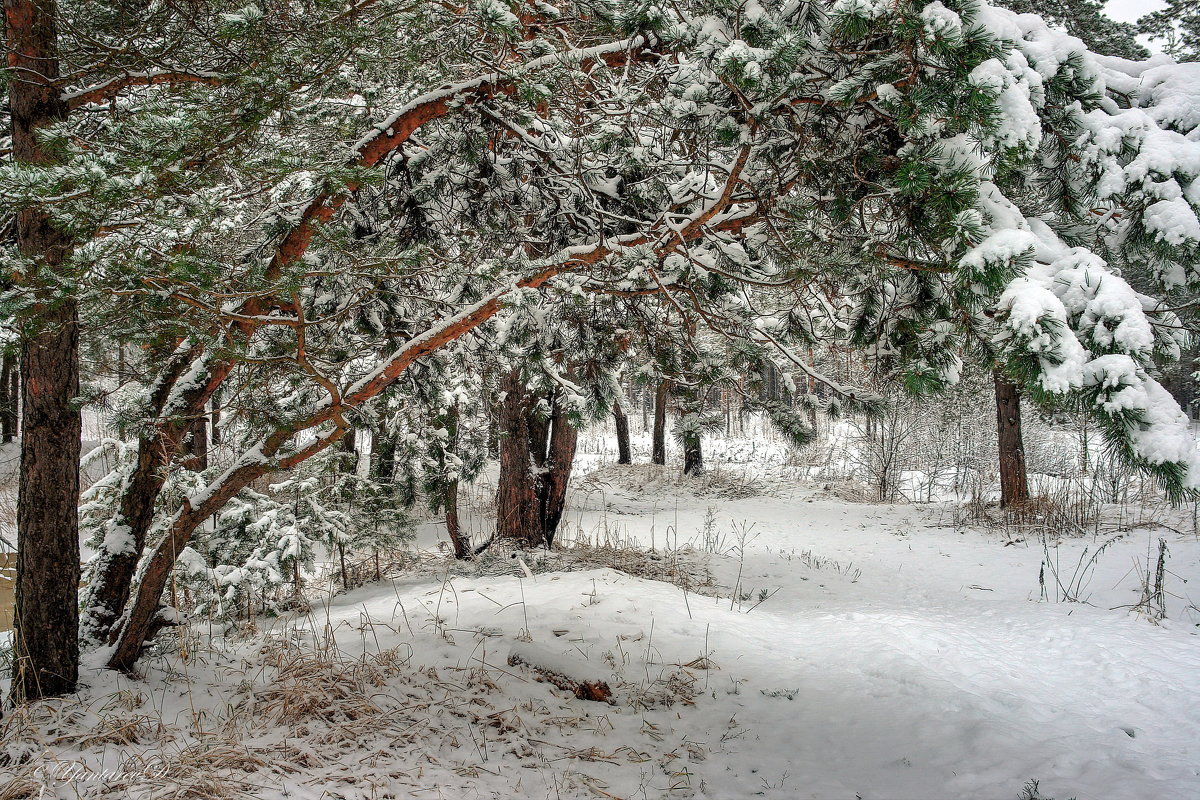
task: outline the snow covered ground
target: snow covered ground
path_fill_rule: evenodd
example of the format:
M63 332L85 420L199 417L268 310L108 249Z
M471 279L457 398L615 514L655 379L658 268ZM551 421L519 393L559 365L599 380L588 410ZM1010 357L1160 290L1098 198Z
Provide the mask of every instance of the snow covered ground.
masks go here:
M615 466L585 452L567 513L565 538L656 548L638 561L640 578L602 565L630 566L631 550L580 548L563 555L495 554L467 575L430 555L392 579L318 602L309 614L264 622L262 635L225 638L216 627L198 626L186 637L187 653L151 656L142 681L92 671L80 698L49 702L9 717L4 752L29 756L2 797L507 798L1017 798L1032 778L1044 798L1179 800L1200 797L1200 613L1189 594L1200 580L1200 543L1189 528L1101 532L1100 536L1043 543L1037 534L956 526L946 506L854 504L817 485L797 485L768 454L758 458L748 481L727 465L711 480L680 482L670 471ZM1168 541L1167 619L1157 624L1125 607L1137 605L1148 557L1156 558L1159 537ZM513 650L566 674L608 682L613 704L577 699L508 659ZM434 522L422 527L420 545L430 549L441 533ZM1053 602L1068 591L1089 602ZM1041 570L1047 553L1060 578Z

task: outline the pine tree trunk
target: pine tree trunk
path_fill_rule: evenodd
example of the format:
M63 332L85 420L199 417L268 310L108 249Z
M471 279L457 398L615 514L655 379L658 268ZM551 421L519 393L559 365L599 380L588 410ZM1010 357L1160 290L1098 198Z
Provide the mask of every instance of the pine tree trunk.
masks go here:
M78 394L78 313L74 303L64 303L43 315L44 330L24 343L24 416L17 512L18 536L14 624L13 698L20 702L74 691L78 674L78 592L80 569L77 505L79 496L80 412L70 403Z
M613 412L615 422L618 451L618 464L627 465L632 463L628 419L620 403L614 403Z
M80 628L84 642L90 644L110 644L129 597L136 568L145 546L148 533L153 522L155 504L167 476L169 462L186 430L180 422L139 439L136 465L121 496L119 512L110 527L125 534L126 540L122 547L118 542L100 549L90 565L88 586L85 594L84 613ZM150 392L150 407L160 414L171 396L176 382L193 364L198 354L195 350L178 352L168 359L157 383Z
M541 533L531 447L531 432L529 427L530 403L519 369L513 369L503 379L501 387L505 395L499 409L499 452L500 472L498 481L496 539L512 541L526 547L536 547L543 544Z
M113 527L124 528L130 540L124 547L107 549L97 555L97 560L90 572L91 577L86 599L87 611L81 633L85 640L99 644L106 642L129 597L133 579L140 556L145 546L145 538L153 521L155 501L163 485L165 472L151 442L144 436L138 443L138 466L130 477L128 486L122 497L118 516Z
M665 442L667 405L670 385L668 381L664 379L657 387L655 394L652 448L652 464L665 465L666 461L666 446Z
M1022 503L1029 499L1029 493L1021 424L1019 387L1004 376L1000 371L996 369L994 376L997 416L1000 478L1001 482L1001 508Z
M701 438L699 434L694 434L688 433L683 438L684 463L683 474L687 475L700 474L703 469L703 465L701 443Z
M349 590L349 586L344 544L338 541L337 546L340 564L341 581L344 590Z
M447 531L456 559L468 559L472 555L469 537L462 532L459 517L458 506L459 482L457 478L446 478L443 487L443 502ZM445 417L445 425L447 432L446 447L449 452L458 454L460 411L457 402L449 408ZM446 462L443 457L443 470Z
M19 388L17 376L19 372L16 365L16 357L11 353L5 353L0 368L0 400L4 406L0 410L0 429L5 444L12 442L17 435L17 416L19 408L18 394Z
M37 300L37 329L22 337L22 449L17 512L18 537L12 695L18 702L75 691L78 675L78 588L80 576L77 506L78 502L81 416L73 404L79 392L79 313L75 302L51 297ZM67 118L67 109L60 92L55 3L51 0L4 0L10 74L8 88L13 157L20 164L52 165L56 158L38 142L38 130ZM26 208L17 214L17 248L34 263L16 282L34 290L53 284L72 254L71 237L54 226L47 212Z
M222 434L221 422L220 389L218 388L212 393L211 402L211 423L210 440L213 445L219 445L221 442L221 432Z
M186 449L188 456L182 463L185 468L193 471L200 472L207 469L209 464L208 429L208 417L202 414L196 417L192 422L186 444Z
M556 400L552 405L553 409L547 456L543 464L538 487L541 530L543 542L548 547L552 544L565 507L565 501L576 449L578 431L570 422L562 406Z
M443 502L448 536L452 545L455 558L460 560L467 559L472 555L469 538L462 531L459 517L458 508L459 481L455 480L445 482L443 490Z

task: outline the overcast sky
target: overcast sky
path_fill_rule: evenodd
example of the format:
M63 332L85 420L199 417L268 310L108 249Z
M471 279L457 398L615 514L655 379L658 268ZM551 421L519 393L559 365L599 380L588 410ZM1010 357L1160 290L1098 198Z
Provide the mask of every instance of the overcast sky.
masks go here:
M1161 0L1110 0L1106 6L1107 14L1120 21L1135 22L1139 17L1163 7L1166 3Z

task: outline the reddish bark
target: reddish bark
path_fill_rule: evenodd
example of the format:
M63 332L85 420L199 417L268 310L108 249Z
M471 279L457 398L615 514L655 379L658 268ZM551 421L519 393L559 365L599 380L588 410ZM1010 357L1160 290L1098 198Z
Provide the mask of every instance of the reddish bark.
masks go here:
M577 442L578 431L570 422L561 403L556 398L552 402L552 414L550 422L550 433L543 465L539 475L538 490L540 524L543 542L547 548L552 545L564 510L568 485L572 471Z
M218 86L228 78L218 75L177 71L154 73L126 74L114 77L103 83L65 96L63 101L71 111L87 104L98 103L115 97L126 88L137 86L199 84Z
M48 213L38 208L18 209L16 231L18 250L31 262L15 280L37 298L33 326L24 332L21 357L23 434L17 508L18 547L14 621L12 697L21 702L74 691L78 675L78 587L80 576L77 506L78 502L81 417L75 401L79 391L79 327L77 303L44 293L66 272L74 244L68 234L55 226ZM39 130L66 119L68 113L57 88L59 73L55 3L51 0L3 0L7 31L8 98L14 159L21 164L51 166L57 159L39 140Z
M713 218L727 208L751 149L747 145L733 164L724 190L709 208L685 226L674 230L670 241L662 242L652 225L645 233L621 237L612 243L575 251L568 259L550 265L510 287L495 291L484 301L407 342L374 375L304 419L277 429L260 441L256 451L269 460L296 434L334 421L336 430L270 466L267 461L240 462L217 478L202 492L203 501L194 507L187 499L177 511L167 535L151 556L129 611L111 638L117 643L109 662L110 668L131 669L158 613L158 604L176 556L183 549L196 527L254 479L274 469L292 467L328 446L342 436L341 412L373 399L399 378L415 360L432 353L495 316L514 290L540 287L555 276L600 262L613 253L612 247L626 247L658 241L657 252L664 254L708 231L737 230L757 219L753 210L713 223ZM312 241L316 225L329 219L349 196L344 194L337 197L321 196L310 203L298 225L284 238L271 262L268 277L280 274L282 267L301 257ZM261 325L255 319L268 310L286 305L268 296L247 301L230 327L229 335L248 337ZM191 409L200 408L224 381L234 362L220 362L209 365L209 381L186 398ZM425 107L442 108L418 103L389 124L387 140L393 150L403 144L397 131L414 131ZM629 60L629 50L607 54L603 60L611 65ZM388 151L375 151L378 137L365 145L377 164ZM166 436L172 429L169 420L161 424L159 436ZM649 51L639 50L632 57L641 58Z
M531 446L530 416L532 408L531 397L525 387L519 368L514 368L506 374L500 387L505 394L500 406L500 477L498 482L496 534L497 539L513 541L527 547L536 547L543 544Z

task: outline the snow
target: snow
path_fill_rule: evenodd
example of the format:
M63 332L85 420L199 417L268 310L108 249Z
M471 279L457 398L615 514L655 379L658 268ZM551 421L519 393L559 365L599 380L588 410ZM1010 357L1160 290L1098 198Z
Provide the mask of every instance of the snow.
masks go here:
M78 762L94 772L163 759L174 772L129 774L110 784L49 781L47 798L89 788L98 797L158 797L205 780L260 798L426 796L789 798L1016 797L1027 780L1038 779L1044 796L1096 800L1182 800L1200 794L1200 694L1188 691L1200 666L1199 618L1183 580L1200 578L1200 539L1149 528L1057 541L947 524L945 506L848 504L816 485L798 484L779 445L750 438L709 447L721 473L686 483L643 466L607 467L604 454L581 452L562 537L656 547L646 570L692 569L690 588L605 568L546 572L565 562L534 552L496 559L488 574L459 574L448 564L320 600L311 612L260 622L264 632L247 638L199 624L189 642L190 656L151 656L142 679L91 671L83 698L63 703L89 731L119 730L128 719L162 720L166 734L123 743L97 738L27 740L22 746L34 759L25 769ZM1135 569L1160 535L1170 539L1172 596L1167 620L1155 625L1121 607L1137 602ZM578 700L507 661L513 652L567 675L609 682L614 705ZM1044 602L1038 576L1044 560L1058 566L1059 581L1048 576ZM1069 585L1089 603L1053 602ZM710 493L723 479L753 490ZM432 522L422 530L426 546L443 534ZM120 689L126 705L105 699Z
M1178 245L1190 242L1200 242L1200 222L1190 204L1180 196L1156 202L1147 209L1144 215L1147 229L1169 244Z
M959 15L948 8L938 0L934 0L923 8L920 15L923 22L926 34L932 37L939 37L955 41L960 40L963 32L962 21Z

